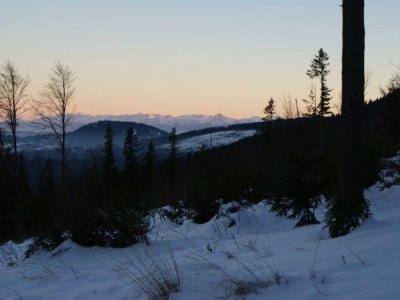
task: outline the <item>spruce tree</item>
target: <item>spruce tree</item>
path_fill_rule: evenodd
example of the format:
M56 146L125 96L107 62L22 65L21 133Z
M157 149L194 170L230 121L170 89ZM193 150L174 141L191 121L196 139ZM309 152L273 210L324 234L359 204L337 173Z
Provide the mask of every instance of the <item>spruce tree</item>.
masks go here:
M122 188L120 194L120 204L126 208L131 207L137 210L139 209L139 201L141 197L142 188L138 182L139 174L139 160L136 154L140 149L140 142L139 144L137 133L135 133L132 127L127 129L123 148L123 153L125 160L122 173L123 177L122 184Z
M167 161L168 165L168 174L172 184L175 185L175 184L177 180L178 170L178 153L177 138L176 129L177 128L173 127L168 137L170 148L169 146L168 153Z
M311 79L318 78L320 79L320 101L318 105L318 115L322 117L324 116L331 115L329 103L332 97L330 97L330 93L332 90L327 87L326 78L330 71L328 70L329 62L328 63L329 58L328 54L321 48L318 53L311 62L310 68L306 73Z
M123 152L125 159L124 169L127 170L131 170L137 168L138 163L138 159L136 155L136 154L140 149L140 142L139 144L137 133L133 131L135 130L131 127L127 129L126 136L124 142Z
M167 183L168 184L167 191L169 197L170 197L169 201L174 207L178 207L178 187L177 189L179 178L178 153L177 138L176 129L177 128L173 127L168 137L169 142L170 146L169 145L167 160L166 159Z
M275 101L272 97L271 97L269 101L267 106L265 107L263 113L264 111L265 116L263 117L263 121L271 121L275 115L276 113L275 106L276 108Z
M105 141L104 146L102 149L103 154L104 152L103 159L103 163L102 167L105 172L107 173L111 173L115 168L115 163L116 161L114 157L113 142L114 136L115 134L111 124L108 124L106 128L104 137Z
M156 167L155 165L157 157L154 146L153 142L151 141L148 145L148 149L144 157L144 178L145 186L149 188L154 184Z
M105 185L107 189L105 196L105 203L108 207L112 209L114 204L113 197L114 199L115 181L115 172L116 170L113 146L114 131L111 125L112 124L108 124L106 128L104 137L105 139L104 147L102 150L104 154L103 157L103 163L102 168L104 172L104 177L103 177Z
M13 216L15 213L13 197L14 199L14 184L13 180L14 168L13 158L11 148L6 146L6 134L4 129L0 127L0 195L0 243L6 242L14 237L14 230L12 214Z
M144 191L145 205L144 209L147 210L149 209L153 201L155 187L156 181L156 163L157 157L154 146L152 140L148 145L147 151L144 157L143 173L142 182Z

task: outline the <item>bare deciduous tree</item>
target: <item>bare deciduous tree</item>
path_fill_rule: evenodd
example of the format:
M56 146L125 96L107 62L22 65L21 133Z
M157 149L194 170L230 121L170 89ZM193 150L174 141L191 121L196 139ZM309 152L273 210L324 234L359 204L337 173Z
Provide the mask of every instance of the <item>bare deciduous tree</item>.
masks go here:
M12 144L14 155L14 161L16 166L18 158L17 147L17 135L16 135L18 124L18 120L23 113L28 109L26 105L29 97L26 94L26 90L30 82L29 77L30 76L22 77L18 71L8 59L1 67L0 80L0 115L10 129L12 138Z
M398 69L399 71L392 73L391 77L389 78L389 82L386 86L386 88L380 86L380 91L383 96L384 96L398 89L400 89L400 66L391 63L394 67Z
M288 97L283 96L283 99L281 100L282 108L282 117L285 119L291 119L295 117L296 115L296 107L292 100L290 95L288 95Z
M63 186L65 185L66 173L66 164L67 152L66 137L67 129L72 121L72 114L76 108L74 107L69 111L67 110L71 107L71 102L74 97L75 87L72 86L75 79L75 72L71 71L68 66L65 66L59 62L56 62L51 74L49 76L49 83L45 85L43 89L39 94L39 100L32 99L32 106L35 116L38 117L38 124L41 128L50 130L54 135L55 141L61 154L61 174Z
M373 71L369 68L367 67L365 71L364 77L365 75L364 82L364 100L366 100L367 89L371 82L372 74L373 76Z

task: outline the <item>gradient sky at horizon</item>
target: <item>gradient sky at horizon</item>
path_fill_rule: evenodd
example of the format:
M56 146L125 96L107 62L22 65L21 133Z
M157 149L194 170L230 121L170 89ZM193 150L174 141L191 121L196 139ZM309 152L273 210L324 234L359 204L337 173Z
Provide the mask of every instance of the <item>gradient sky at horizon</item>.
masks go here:
M278 1L260 0L200 0L145 0L140 1L128 0L52 0L17 0L9 1L3 0L0 22L0 62L11 60L23 76L29 74L31 81L28 93L35 98L47 81L50 70L58 60L76 72L76 111L88 114L120 114L153 113L176 115L189 114L214 114L218 113L235 118L262 116L262 111L271 96L277 101L279 106L283 96L301 100L308 97L312 82L306 75L306 71L319 48L323 48L330 56L331 72L328 77L328 87L332 89L332 103L338 102L341 85L341 0L282 0ZM367 98L374 99L380 96L379 85L384 86L395 69L391 62L400 66L400 0L365 0L366 44L366 67L373 72Z

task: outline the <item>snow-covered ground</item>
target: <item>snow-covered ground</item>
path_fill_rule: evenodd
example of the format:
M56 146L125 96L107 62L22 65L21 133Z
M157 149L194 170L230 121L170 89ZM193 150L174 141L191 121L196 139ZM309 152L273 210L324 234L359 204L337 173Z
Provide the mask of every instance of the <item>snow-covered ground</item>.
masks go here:
M263 202L213 219L205 224L200 225L188 220L179 226L167 220L154 219L154 227L150 235L151 247L141 244L124 249L97 248L84 248L68 240L52 252L38 251L28 259L19 258L14 266L0 266L0 299L97 299L148 299L146 293L154 293L163 276L171 281L170 288L174 287L173 282L179 283L178 292L169 294L170 299L184 300L191 299L358 299L400 299L400 187L395 186L381 191L376 186L365 192L366 198L371 201L372 218L345 237L330 239L323 224L293 228L296 222L275 216ZM222 206L223 211L228 211L235 203ZM321 209L317 215L321 221L325 215Z
M228 145L247 137L255 135L257 131L255 130L231 130L227 131L223 131L197 136L183 140L179 141L179 139L177 144L180 151L185 152L193 152L198 151L204 144L208 147L218 147L224 145ZM158 147L166 149L169 148L169 143Z

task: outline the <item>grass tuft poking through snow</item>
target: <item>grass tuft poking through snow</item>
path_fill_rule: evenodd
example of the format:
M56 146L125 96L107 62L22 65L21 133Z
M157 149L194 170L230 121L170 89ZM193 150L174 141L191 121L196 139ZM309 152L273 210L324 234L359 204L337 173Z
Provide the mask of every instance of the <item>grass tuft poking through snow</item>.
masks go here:
M171 246L167 241L163 243L153 243L146 247L141 248L140 250L136 247L132 247L124 251L119 257L111 255L112 264L111 271L115 273L119 279L134 287L138 297L144 293L151 300L158 300L169 299L169 294L179 292L181 282L179 270L175 260Z

